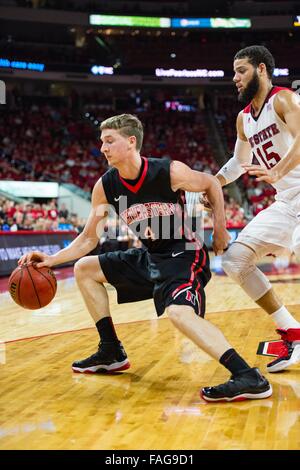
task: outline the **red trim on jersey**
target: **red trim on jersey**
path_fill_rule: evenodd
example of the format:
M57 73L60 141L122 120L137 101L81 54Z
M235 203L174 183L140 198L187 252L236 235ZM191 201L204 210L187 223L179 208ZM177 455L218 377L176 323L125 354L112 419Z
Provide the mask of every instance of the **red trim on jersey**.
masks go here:
M147 173L148 167L148 160L144 157L141 158L145 161L143 162L145 162L143 171L138 181L135 185L131 185L131 184L127 182L119 175L119 178L123 185L129 190L134 193L137 193L141 187L145 179Z
M292 92L292 90L286 87L282 87L276 86L271 90L271 92L268 97L268 100L267 101L274 95L280 91L283 90L287 90Z
M181 290L192 285L192 282L194 278L194 267L199 260L200 249L199 251L197 248L196 252L195 259L191 266L191 274L189 282L181 285L176 288L172 293L172 297L176 297L174 296Z
M195 274L197 274L203 270L203 266L205 265L206 261L206 253L203 249L203 261L199 269L197 270ZM200 287L200 283L198 280L198 284L196 288L196 292L198 292L201 286Z
M290 88L284 87L274 86L271 90L267 96L261 109L263 108L265 104L269 101L269 99L277 93L282 90L288 90L292 92L293 92ZM252 106L250 102L243 110L243 113L251 113L252 109Z
M249 104L243 109L243 113L250 113L251 111L251 103Z
M191 274L189 282L181 285L176 288L172 293L172 297L176 297L174 296L181 290L187 287L188 287L192 286L196 275L197 274L202 271L204 266L206 262L206 254L202 247L201 251L200 249L196 249L196 253L194 261L191 266ZM194 272L195 267L199 260L200 255L200 251L204 252L203 253L203 260L199 268L195 271ZM200 283L198 281L196 289L196 292L198 292L200 287Z

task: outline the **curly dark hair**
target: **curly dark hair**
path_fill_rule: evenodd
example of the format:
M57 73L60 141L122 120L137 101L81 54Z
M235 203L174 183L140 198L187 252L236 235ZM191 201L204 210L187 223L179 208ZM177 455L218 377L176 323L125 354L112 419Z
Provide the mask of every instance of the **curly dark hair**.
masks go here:
M252 45L254 46L249 46L242 49L237 52L234 57L234 60L245 58L248 58L249 62L256 68L261 63L265 64L268 76L271 80L275 65L275 61L273 56L269 50L265 47L260 45Z

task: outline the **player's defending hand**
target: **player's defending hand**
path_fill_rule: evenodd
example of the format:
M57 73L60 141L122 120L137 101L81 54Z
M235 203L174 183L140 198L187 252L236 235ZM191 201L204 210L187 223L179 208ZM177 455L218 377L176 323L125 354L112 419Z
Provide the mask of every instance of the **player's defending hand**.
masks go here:
M42 252L38 251L33 251L35 252L29 252L24 255L19 259L18 264L20 267L24 264L26 264L34 262L36 263L37 268L45 267L49 267L53 266L54 263L52 257Z
M243 165L240 165L247 171L249 175L256 176L256 180L259 181L263 181L270 184L276 183L280 178L279 174L276 170L276 166L271 169L268 169L260 165L241 164Z
M203 208L208 212L212 212L212 208L209 201L207 196L205 192L200 192L199 195L199 203L202 204Z
M222 255L225 249L226 250L227 249L229 242L231 238L229 232L225 229L220 229L216 230L213 231L213 241L212 245L215 255Z

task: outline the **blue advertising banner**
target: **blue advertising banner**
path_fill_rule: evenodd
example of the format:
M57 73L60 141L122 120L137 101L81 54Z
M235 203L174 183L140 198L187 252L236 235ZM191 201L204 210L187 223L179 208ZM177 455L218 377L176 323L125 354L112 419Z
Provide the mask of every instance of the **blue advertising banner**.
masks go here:
M41 251L51 255L68 246L76 237L77 233L73 231L49 232L45 232L41 231L37 232L17 232L0 232L0 276L8 276L17 266L18 259L24 254L30 251ZM128 248L128 242L121 242L116 239L110 239L109 241L98 246L89 254L99 254L104 251L125 250ZM204 241L208 249L212 250L212 229L206 228L204 231ZM243 227L238 228L229 228L228 231L231 236L230 244L236 239ZM72 265L72 262L65 265Z
M50 255L69 245L76 237L77 233L73 231L49 232L30 232L21 231L17 232L0 232L0 276L5 276L10 275L12 271L16 268L18 259L24 254L30 251L42 251Z

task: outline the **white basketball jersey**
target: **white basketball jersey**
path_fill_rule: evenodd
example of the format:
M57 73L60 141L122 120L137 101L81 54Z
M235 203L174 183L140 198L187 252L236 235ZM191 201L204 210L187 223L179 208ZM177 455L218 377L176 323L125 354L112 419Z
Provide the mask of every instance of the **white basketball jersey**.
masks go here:
M274 106L274 98L279 91L288 88L278 87L273 87L266 98L264 103L258 116L254 117L252 113L252 108L250 103L243 111L243 122L244 132L252 148L253 154L261 165L269 169L276 165L286 154L288 150L293 143L294 139L289 131L287 126L280 118L275 111ZM300 193L300 165L298 165L286 175L273 185L277 192L277 199L290 199Z

